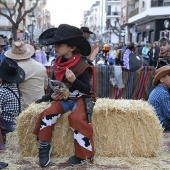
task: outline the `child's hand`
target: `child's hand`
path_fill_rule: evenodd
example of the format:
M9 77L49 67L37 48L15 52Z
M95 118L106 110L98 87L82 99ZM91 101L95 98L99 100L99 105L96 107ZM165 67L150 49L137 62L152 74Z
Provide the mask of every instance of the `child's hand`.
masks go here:
M53 93L51 96L52 99L56 100L60 100L64 98L64 95L61 93Z
M76 78L75 75L70 69L66 68L66 70L65 75L68 81L72 83L73 82L74 82Z

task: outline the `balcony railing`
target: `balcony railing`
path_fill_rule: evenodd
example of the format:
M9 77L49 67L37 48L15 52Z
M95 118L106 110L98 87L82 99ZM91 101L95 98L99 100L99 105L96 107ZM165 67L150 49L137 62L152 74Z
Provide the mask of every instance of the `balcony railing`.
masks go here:
M111 2L122 1L120 0L107 0L108 2L111 1Z
M151 7L157 7L170 6L170 0L151 0Z
M113 12L109 11L111 12L107 12L107 15L120 15L120 12L115 11Z
M129 18L134 16L138 14L139 12L139 8L135 8L137 9L131 11L129 15Z

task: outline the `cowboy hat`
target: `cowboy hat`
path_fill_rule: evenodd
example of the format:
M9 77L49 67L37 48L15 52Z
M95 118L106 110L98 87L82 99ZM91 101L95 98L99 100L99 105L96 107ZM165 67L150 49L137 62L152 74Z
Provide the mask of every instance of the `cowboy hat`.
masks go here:
M7 58L6 57L2 63L1 62L0 69L0 77L1 79L6 81L9 82L14 83L18 83L22 82L25 78L25 74L24 70L20 67L18 65L14 60Z
M17 60L22 60L26 59L31 58L32 55L34 54L35 50L33 46L29 44L24 44L24 42L22 41L14 41L12 44L12 48L9 50L5 52L5 56L12 59Z
M158 69L155 71L155 75L153 81L153 86L157 86L158 83L161 78L165 76L169 73L170 73L170 67L168 64L167 66L163 66Z
M94 34L94 33L90 31L88 27L81 27L80 29L84 32L86 32L90 34Z
M91 47L88 41L83 37L83 33L79 28L66 24L60 24L58 28L51 28L45 31L40 35L39 39L39 43L43 45L52 45L57 44L66 43L66 44L70 42L75 45L78 50L80 50L80 53L85 56L88 56L91 52Z
M0 46L4 46L5 44L4 40L0 35Z

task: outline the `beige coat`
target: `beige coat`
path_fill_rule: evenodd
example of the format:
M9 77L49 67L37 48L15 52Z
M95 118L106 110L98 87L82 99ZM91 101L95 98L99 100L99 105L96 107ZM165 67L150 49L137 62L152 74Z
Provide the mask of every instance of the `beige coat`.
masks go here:
M46 72L46 68L40 63L39 63L33 59L29 58L31 59L22 60L17 62L20 67L24 70L26 75L25 79L21 84L20 82L19 87L23 100L23 109L24 109L33 102L34 102L42 97L45 93L44 89L48 86L48 77Z

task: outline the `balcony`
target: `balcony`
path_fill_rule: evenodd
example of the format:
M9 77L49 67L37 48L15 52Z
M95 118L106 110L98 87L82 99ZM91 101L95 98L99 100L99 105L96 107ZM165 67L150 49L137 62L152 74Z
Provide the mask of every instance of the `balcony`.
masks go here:
M151 7L157 7L170 6L170 0L151 0Z
M139 12L139 8L135 8L137 9L132 10L129 15L129 19L130 18L138 14Z
M120 1L121 3L121 0L107 0L107 2L116 2Z
M116 11L111 12L110 10L108 13L107 11L107 17L119 17L120 16L120 12Z
M121 3L121 0L107 0L108 5L109 4L120 3Z

